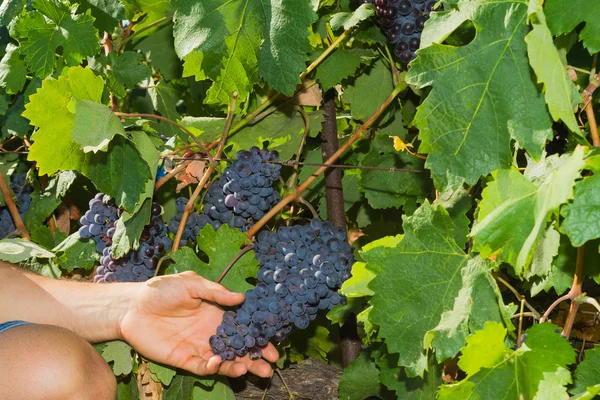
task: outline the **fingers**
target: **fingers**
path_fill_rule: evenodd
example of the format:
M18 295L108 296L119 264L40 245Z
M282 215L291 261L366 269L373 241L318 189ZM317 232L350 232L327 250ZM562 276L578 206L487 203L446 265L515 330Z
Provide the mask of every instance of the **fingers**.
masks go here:
M244 294L232 292L223 286L214 282L208 280L191 271L186 271L180 275L185 276L185 280L188 291L192 297L209 301L226 306L231 306L239 304L244 301Z
M226 361L221 364L218 372L219 374L234 378L240 377L248 372L248 367L244 363L233 361Z
M262 350L262 354L265 359L271 362L275 362L279 359L279 355L278 351L273 344L269 342L267 346L263 349Z
M183 365L183 369L201 376L214 374L218 372L221 364L221 356L213 356L206 360L205 358L198 356L193 356Z
M259 360L250 360L249 358L245 358L240 360L246 364L248 371L258 376L263 378L267 378L271 376L272 370L271 366L265 361L261 359Z

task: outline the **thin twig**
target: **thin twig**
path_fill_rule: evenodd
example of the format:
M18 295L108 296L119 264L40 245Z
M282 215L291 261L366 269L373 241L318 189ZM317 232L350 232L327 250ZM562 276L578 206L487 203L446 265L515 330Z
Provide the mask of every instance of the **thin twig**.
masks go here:
M527 317L531 317L535 319L536 319L536 315L534 313L530 312L520 312L511 316L511 319L518 318L522 317L520 316Z
M250 244L246 246L231 260L231 261L223 271L216 281L214 282L219 283L224 279L224 278L228 272L237 261L246 253L254 248L254 244Z
M159 259L154 275L155 278L158 275L160 268L162 264L165 260L170 259L170 253L169 253Z
M343 32L331 45L327 47L321 55L311 63L307 69L300 75L300 81L302 81L330 54L336 49L338 45L342 43L351 33L352 29L350 29Z
M102 42L104 52L107 57L113 49L112 37L109 33L105 31ZM109 93L110 107L113 112L118 111L118 103L116 98L112 92ZM107 64L105 69L110 70L111 66Z
M182 125L176 122L162 116L152 114L138 113L129 113L115 112L114 114L119 117L128 118L148 118L163 121L171 124L177 127L182 131L186 133L196 144L198 148L204 151L206 150L205 146L200 142L198 140L194 134Z
M571 69L577 72L583 73L589 75L593 74L591 72L591 71L576 67L571 65L567 65L567 69Z
M288 189L292 190L295 189L299 164L303 149L307 136L310 129L310 120L307 114L302 107L298 107L297 110L301 115L304 120L304 130L298 149L296 153L295 161L295 165L293 167L293 172L288 181Z
M133 39L135 36L141 34L141 33L165 22L167 22L171 20L173 16L168 16L155 21L137 30L132 34L126 37L124 40L120 41L117 47L117 51L120 51L126 43Z
M541 323L545 322L548 318L551 312L562 302L570 299L569 295L568 293L558 298L550 305L546 311L541 317L539 321Z
M155 191L156 191L165 184L172 178L188 166L192 161L190 160L185 160L178 165L161 179L155 183L154 190Z
M171 252L177 251L182 238L186 223L193 208L195 201L199 195L211 174L216 169L217 163L211 163L204 173L195 190L186 204L172 247ZM232 120L235 112L236 103L238 95L236 91L232 96L232 100L228 112L227 118L221 138L217 150L215 157L216 159L220 158L226 141L227 139Z
M297 201L301 203L307 207L309 209L313 216L313 218L319 218L319 216L316 210L312 205L312 204L305 199L301 196L297 198Z
M261 398L261 400L265 400L266 398L267 393L270 387L274 374L273 370L272 372L266 387Z
M292 400L294 399L294 396L291 391L279 368L276 368L275 371L278 375L282 381L289 395L289 398Z
M8 208L16 228L22 238L29 240L31 239L30 235L24 225L20 215L19 211L12 198L9 187L6 180L5 180L4 176L0 171L0 189L2 193L5 203Z
M517 346L515 347L519 348L521 346L522 342L522 333L523 319L524 307L525 299L521 298L519 322L518 324L517 341Z
M325 165L321 167L312 175L308 178L297 188L295 192L287 195L253 226L247 233L247 237L251 239L267 222L288 204L301 195L315 179L340 157L345 151L351 147L353 143L360 139L367 130L379 117L392 102L404 87L397 86L383 103L365 123L358 127L351 137L324 163Z
M494 274L494 278L501 283L514 294L519 301L525 300L525 306L535 315L536 319L540 320L540 314L533 307L528 301L527 303L525 296L520 294L513 286L501 277Z
M590 132L592 138L592 142L594 147L600 147L600 137L598 132L598 128L593 108L592 105L591 98L590 96L590 101L587 102L585 106L585 110L588 121Z

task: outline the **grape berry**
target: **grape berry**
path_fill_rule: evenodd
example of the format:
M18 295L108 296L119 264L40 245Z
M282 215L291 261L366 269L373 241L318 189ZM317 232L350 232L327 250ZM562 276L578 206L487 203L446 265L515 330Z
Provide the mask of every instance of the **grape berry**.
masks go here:
M393 44L395 53L401 61L407 63L413 60L416 56L415 52L420 46L420 40L422 31L437 0L362 0L361 3L369 3L374 5L378 24L384 32L389 43Z
M330 309L336 305L345 302L345 298L338 294L338 290L344 281L351 276L350 270L353 262L351 247L346 240L346 232L339 228L335 228L331 222L314 219L308 225L289 227L283 226L276 232L264 231L260 233L254 246L255 254L261 266L257 275L258 283L254 289L247 291L245 302L234 311L226 311L215 335L211 336L210 343L214 354L220 355L223 360L230 360L237 356L243 356L249 353L252 360L262 357L262 349L270 339L280 342L291 332L293 326L300 329L306 329L310 322L316 318L319 310Z
M253 147L248 151L239 151L233 164L225 169L223 174L209 189L205 198L204 209L204 214L191 213L186 225L181 242L183 246L190 242L194 242L199 232L205 225L211 224L216 231L221 225L226 224L241 231L246 231L280 200L279 194L273 190L273 183L279 179L281 165L269 163L279 159L278 152L265 149L261 150L257 147ZM176 202L178 214L171 219L168 226L171 232L176 233L179 227L187 200L186 198L179 198Z

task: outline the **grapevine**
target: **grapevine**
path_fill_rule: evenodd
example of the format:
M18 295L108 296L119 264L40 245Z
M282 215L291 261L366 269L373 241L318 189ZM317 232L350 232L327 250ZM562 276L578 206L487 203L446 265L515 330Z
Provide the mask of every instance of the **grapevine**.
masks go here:
M55 384L61 388L93 383L94 389L119 390L106 397L191 400L201 398L412 399L590 399L600 394L598 314L600 310L600 136L598 128L600 17L597 1L502 1L474 0L224 1L24 0L1 2L0 11L0 287L0 339L4 322L22 318L41 330L54 324L97 346L93 357L82 357L80 372L67 363L56 370L69 377L93 370L94 377ZM5 370L29 383L37 365L27 365L19 347L8 345ZM31 389L49 398L65 397L37 387Z

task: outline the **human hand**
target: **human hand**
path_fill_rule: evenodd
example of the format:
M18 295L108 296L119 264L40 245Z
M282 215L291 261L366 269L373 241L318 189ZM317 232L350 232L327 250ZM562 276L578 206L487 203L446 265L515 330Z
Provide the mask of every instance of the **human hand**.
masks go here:
M271 376L271 366L265 360L250 360L248 355L234 360L222 362L220 356L213 354L209 342L209 337L215 334L217 326L222 322L223 310L216 305L232 306L241 303L244 299L244 294L231 292L223 286L208 280L191 271L179 274L156 277L138 286L131 306L121 320L120 327L120 336L141 354L152 360L186 370L198 375L208 375L216 373L233 377L238 377L249 371L261 377ZM270 342L262 352L265 359L274 362L278 359L278 352Z

